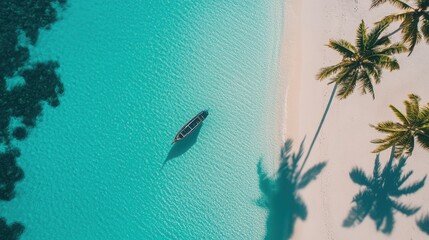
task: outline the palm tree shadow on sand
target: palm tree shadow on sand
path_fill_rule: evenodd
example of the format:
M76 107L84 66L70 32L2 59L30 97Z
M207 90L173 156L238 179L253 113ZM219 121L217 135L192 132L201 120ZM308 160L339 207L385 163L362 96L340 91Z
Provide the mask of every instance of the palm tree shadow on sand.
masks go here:
M326 162L322 162L315 165L302 175L298 170L300 166L298 163L303 155L303 140L300 146L298 153L291 153L292 140L288 139L282 148L280 154L280 165L274 176L269 176L267 171L262 167L262 159L258 162L257 171L259 178L259 187L261 192L261 196L257 201L258 206L262 207L268 210L268 215L266 223L266 240L277 240L290 239L293 233L295 223L297 219L306 220L308 212L306 206L298 192L304 188L319 175L326 165Z
M425 185L426 176L419 180L406 186L404 184L414 172L412 171L403 174L403 168L406 163L407 157L402 156L396 164L394 160L395 154L395 147L392 147L390 158L382 170L380 162L379 155L376 156L372 176L366 175L364 171L357 167L353 168L349 175L353 182L361 186L360 190L353 198L352 202L353 204L346 219L342 222L344 227L352 227L358 225L368 216L375 222L377 231L381 231L385 234L390 234L395 226L394 214L397 212L401 213L408 217L415 214L420 208L403 203L399 200L401 196L414 194Z
M203 125L204 124L201 124L190 133L187 137L175 143L171 148L167 156L162 165L161 169L163 169L166 164L166 163L175 158L179 157L185 153L196 143L201 129Z

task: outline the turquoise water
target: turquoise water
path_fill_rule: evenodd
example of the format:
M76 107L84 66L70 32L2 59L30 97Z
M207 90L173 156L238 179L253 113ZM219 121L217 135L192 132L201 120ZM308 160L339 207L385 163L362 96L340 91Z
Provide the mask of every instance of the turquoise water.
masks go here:
M277 49L280 33L281 4L273 1L166 1L148 1L128 0L115 2L72 0L62 19L50 31L42 33L38 46L31 52L34 60L56 59L60 62L60 73L65 86L65 93L57 109L46 109L39 125L21 145L22 155L19 161L27 177L17 186L17 196L12 202L0 204L2 214L10 221L20 221L27 227L21 239L37 240L56 239L262 239L264 234L266 213L254 204L259 195L256 164L260 157L272 154L277 129L273 129L276 79ZM208 107L210 114L194 142L173 150L174 157L161 168L171 149L170 143L179 128L195 114Z

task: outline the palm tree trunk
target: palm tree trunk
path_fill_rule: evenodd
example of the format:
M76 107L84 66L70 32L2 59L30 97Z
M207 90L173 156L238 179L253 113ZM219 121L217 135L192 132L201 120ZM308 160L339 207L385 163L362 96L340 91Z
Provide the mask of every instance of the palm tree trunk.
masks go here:
M403 29L403 28L402 24L399 28L392 32L387 34L384 36L382 36L387 38L390 37L398 32Z
M335 95L337 87L337 85L336 83L333 89L328 103L325 110L322 118L319 124L319 126L312 141L306 156L297 175L295 176L299 177L309 157L315 142L319 134L325 120L330 107Z

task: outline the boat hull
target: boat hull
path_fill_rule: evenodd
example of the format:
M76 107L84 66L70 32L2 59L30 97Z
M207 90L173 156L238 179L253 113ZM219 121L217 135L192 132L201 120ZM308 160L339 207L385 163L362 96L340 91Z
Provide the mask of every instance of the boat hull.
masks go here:
M208 116L208 112L209 111L205 110L199 113L186 123L179 131L176 135L172 143L173 144L185 138L199 126L200 126L207 117Z

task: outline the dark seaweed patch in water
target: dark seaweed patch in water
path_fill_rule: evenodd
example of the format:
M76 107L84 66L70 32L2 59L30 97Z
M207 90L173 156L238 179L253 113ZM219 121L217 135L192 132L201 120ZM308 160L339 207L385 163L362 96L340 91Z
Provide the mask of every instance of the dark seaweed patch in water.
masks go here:
M19 150L13 146L13 140L24 140L31 129L35 127L38 119L42 115L44 102L53 107L57 107L60 103L59 98L64 92L64 87L56 71L59 65L56 61L39 62L29 65L30 53L28 46L37 44L40 29L48 29L59 19L59 15L65 8L66 0L0 0L0 128L0 144L3 151L0 155L0 200L9 201L15 196L15 184L24 178L23 170L17 165L16 159L20 156ZM0 239L18 239L24 229L24 225L17 223L7 225L4 219L0 217ZM24 78L24 83L7 89L6 82L13 77L20 77ZM20 123L17 127L16 122Z
M22 140L26 138L28 134L28 130L27 132L26 128L22 127L18 127L14 129L13 133L13 137L18 140Z
M292 238L295 223L297 219L306 220L308 213L307 207L299 193L303 189L320 174L326 165L326 162L319 163L310 168L308 171L301 175L299 170L300 168L299 162L302 157L303 151L303 140L298 153L291 153L292 144L292 140L288 139L285 143L280 152L280 165L274 177L269 176L267 172L262 165L262 160L258 161L257 170L259 178L259 187L261 192L261 196L257 202L258 206L268 209L268 215L266 223L266 240L282 240Z
M22 169L17 165L16 160L20 155L20 151L17 149L12 149L14 150L9 150L4 153L0 153L0 200L9 201L14 198L15 194L14 190L14 186L16 182L22 180L24 177L24 173Z
M7 224L6 219L2 218L0 218L0 236L3 237L2 240L15 240L19 239L20 235L22 234L24 230L24 226L20 223L13 223L9 225Z

